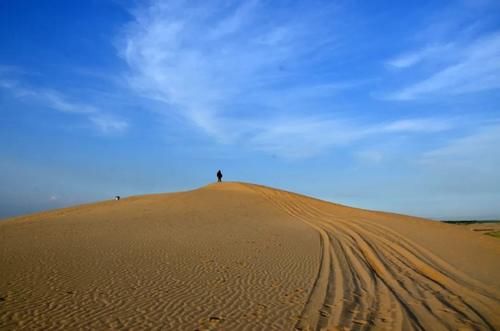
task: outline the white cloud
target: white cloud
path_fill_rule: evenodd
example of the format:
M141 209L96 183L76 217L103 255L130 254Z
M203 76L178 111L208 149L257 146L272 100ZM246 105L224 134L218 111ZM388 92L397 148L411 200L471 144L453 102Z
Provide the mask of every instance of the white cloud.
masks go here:
M232 15L226 17L222 20L210 31L209 36L210 39L218 39L229 35L238 31L241 27L243 25L249 21L248 17L251 15L258 3L259 2L255 0L251 0L245 2L240 6L235 9Z
M123 133L128 127L128 122L113 115L106 113L96 106L76 101L62 93L53 89L39 89L28 87L24 87L19 81L11 79L2 79L0 82L0 87L9 91L17 98L25 100L29 102L40 104L58 111L70 114L82 116L92 123L93 127L103 134Z
M500 32L478 39L468 46L460 45L453 49L458 60L433 74L429 77L393 93L389 97L390 99L401 100L412 100L423 96L440 94L449 95L468 93L494 89L500 89Z
M446 131L456 127L456 122L437 118L423 118L389 121L385 123L371 123L365 124L349 120L335 120L317 117L308 117L292 118L288 117L283 119L278 118L266 123L253 123L252 127L255 131L251 138L247 141L253 148L271 153L293 158L313 156L329 148L336 146L344 146L365 139L397 133L416 134L422 134Z
M443 146L424 153L419 159L419 164L423 173L421 177L426 179L425 186L428 191L432 191L437 195L456 197L461 202L471 199L476 199L481 196L493 196L498 202L499 194L500 174L498 170L500 163L500 155L497 151L500 144L500 125L492 124L476 128L475 132L447 141ZM491 205L486 207L484 211L496 207ZM484 201L476 203L484 205ZM468 202L464 205L469 205L473 202Z
M445 131L453 128L455 124L453 120L449 119L439 118L420 118L418 119L413 119L397 120L387 124L381 126L378 130L388 132L405 132L424 133Z
M113 116L104 114L98 114L90 116L90 120L102 134L107 134L121 133L128 129L129 123L123 119L119 119Z
M333 146L341 146L359 140L366 136L370 132L366 128L353 126L351 123L345 121L308 117L302 117L300 118L292 118L278 119L265 123L258 128L248 142L253 148L273 154L294 158L307 157L315 155Z
M329 109L310 107L311 102L333 97L339 91L358 87L366 82L352 81L348 82L293 80L293 71L282 70L283 66L298 67L305 64L310 65L310 57L319 53L324 45L330 45L336 33L328 29L328 23L336 13L329 8L313 9L309 8L293 13L270 13L263 9L264 4L252 0L237 7L223 3L204 5L190 5L174 2L152 1L150 6L135 11L135 19L125 30L120 50L120 54L129 66L128 79L130 86L135 92L163 103L165 112L179 115L218 141L224 143L236 143L258 150L289 157L305 157L317 154L333 146L344 145L371 135L399 132L433 132L445 129L419 119L385 124L366 124L335 117Z
M7 79L0 79L0 87L6 89L11 89L13 88L17 85L16 81Z
M236 108L245 108L246 113L251 113L250 122L265 123L285 112L281 105L269 104L272 98L284 100L292 97L297 100L335 92L339 84L317 84L313 86L290 86L287 75L279 70L284 63L294 63L326 41L324 37L314 36L320 22L308 21L305 14L281 20L262 11L257 1L247 2L240 6L227 8L224 4L179 8L169 3L154 1L150 7L136 12L136 20L128 27L121 52L130 68L129 82L132 88L142 94L165 103L167 111L174 111L220 141L227 141L247 133L249 124L232 120ZM263 126L251 124L255 131ZM224 127L226 123L237 126Z
M500 125L490 125L479 128L475 133L452 140L444 146L428 152L424 154L421 160L422 164L433 165L439 164L447 167L455 167L466 166L475 169L483 169L488 168L496 172L500 163L500 153L494 153L500 145Z
M35 96L47 102L49 106L57 110L62 112L75 113L97 113L98 109L94 106L71 101L64 95L56 91L52 90L42 90L38 91L31 91L31 95Z
M386 65L400 69L408 68L418 64L424 61L429 58L447 56L447 52L453 49L453 44L446 44L444 45L432 45L406 53L400 55L388 61Z

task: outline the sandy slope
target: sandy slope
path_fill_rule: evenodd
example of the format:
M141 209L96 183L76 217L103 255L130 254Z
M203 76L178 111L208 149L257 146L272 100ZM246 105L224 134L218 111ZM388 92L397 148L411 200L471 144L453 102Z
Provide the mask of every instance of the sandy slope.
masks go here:
M87 328L101 329L232 330L354 329L419 330L500 330L500 241L460 227L399 215L361 210L333 204L286 192L249 184L226 183L211 185L191 192L135 197L43 213L0 222L0 329L64 329Z

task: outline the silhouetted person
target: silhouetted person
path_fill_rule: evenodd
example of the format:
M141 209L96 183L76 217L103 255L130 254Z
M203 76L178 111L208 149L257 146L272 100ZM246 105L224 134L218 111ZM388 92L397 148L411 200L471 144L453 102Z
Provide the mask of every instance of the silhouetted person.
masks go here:
M218 170L217 174L218 182L221 182L222 180L223 175L222 174L221 170Z

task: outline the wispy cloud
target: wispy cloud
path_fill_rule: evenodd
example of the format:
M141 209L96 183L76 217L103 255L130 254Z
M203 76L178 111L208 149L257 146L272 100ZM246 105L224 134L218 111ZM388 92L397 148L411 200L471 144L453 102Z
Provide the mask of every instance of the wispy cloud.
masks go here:
M390 133L391 132L425 133L438 132L445 131L451 129L457 125L454 120L447 118L418 118L416 119L409 119L397 120L387 124L384 124L377 128L375 128L375 131L386 132Z
M96 107L91 105L70 101L69 98L61 93L54 90L43 89L38 91L32 90L29 91L29 95L36 97L46 102L51 107L61 112L89 114L90 113L98 113L99 111ZM25 89L25 93L28 94L26 91Z
M225 17L210 31L209 35L209 39L213 39L216 40L221 38L238 32L244 24L250 22L250 17L255 10L257 5L258 5L258 1L254 0L249 0L251 1L247 1L240 6L235 8L231 15Z
M453 49L453 44L435 44L418 49L399 55L396 57L387 61L387 65L398 69L402 69L409 68L418 64L430 58L441 57L446 57L448 52Z
M285 118L276 118L265 122L253 121L248 121L244 124L240 124L240 128L245 128L249 136L246 136L245 144L252 148L270 153L292 158L298 158L314 156L332 147L339 146L345 146L366 139L388 136L395 134L419 134L423 135L447 131L455 128L460 125L451 120L442 118L417 118L379 122L362 122L351 119L333 119L307 116L295 117L289 116Z
M500 162L500 154L492 152L497 149L500 142L500 125L496 124L491 124L478 128L475 132L468 135L450 140L446 145L427 152L421 157L421 163L429 165L443 165L446 167L461 167L465 166L475 170L488 169L497 173L497 169Z
M366 128L355 126L351 123L345 121L319 118L310 117L290 118L284 119L277 119L271 122L264 123L254 131L248 141L250 147L270 153L293 158L307 157L315 155L330 147L345 145L361 139L370 133Z
M305 48L305 31L298 31L297 20L289 22L266 23L266 19L260 11L259 2L248 2L238 7L219 6L213 4L207 5L178 7L173 2L155 2L148 8L138 11L135 22L128 27L122 54L131 68L130 81L132 87L145 95L162 101L169 105L169 111L176 111L209 133L216 135L224 132L217 127L218 118L230 113L233 106L255 107L256 114L261 112L259 100L248 96L256 96L256 92L272 89L274 84L284 83L287 75L279 71L284 63L299 61L301 56L317 47L318 41L311 39Z
M404 100L412 100L422 97L440 95L452 95L476 92L495 89L500 89L500 33L495 33L483 37L477 38L468 45L462 44L458 44L452 47L450 45L439 51L429 51L427 48L417 52L412 55L398 59L392 61L393 65L401 67L415 65L425 57L432 61L443 61L442 53L450 52L454 54L452 61L426 78L401 89L389 95L389 99Z
M492 195L487 199L476 202L478 206L484 204L482 212L492 209L498 199L498 186L500 182L500 173L498 169L500 162L500 154L496 152L500 143L500 125L494 123L479 127L473 132L454 138L449 139L441 146L424 153L418 160L425 175L422 177L427 179L426 188L442 193L446 196L457 196L476 198L485 195Z
M106 134L121 133L127 130L129 126L128 122L122 119L116 118L115 116L104 114L95 114L89 117L90 121L98 128L101 133Z
M148 7L140 8L134 12L135 19L124 31L120 54L129 66L128 78L130 86L135 92L163 103L165 113L175 113L221 143L238 143L254 149L290 157L305 157L319 153L330 147L349 143L371 135L401 132L421 133L439 130L435 125L418 119L382 124L371 124L336 116L332 109L333 100L339 92L359 88L367 81L337 81L316 79L310 72L311 65L321 56L331 59L336 49L333 45L339 33L330 22L335 17L341 18L337 7L321 7L309 6L291 11L265 8L265 3L252 1L239 5L222 3L205 5L153 0Z
M298 83L289 77L294 74L282 68L291 64L300 66L304 57L329 40L323 33L315 35L321 23L312 21L308 18L312 13L301 15L289 13L279 13L282 17L271 18L258 1L251 1L238 6L228 5L223 3L197 6L186 5L179 7L179 3L154 1L151 6L137 11L135 22L128 27L121 52L130 68L129 82L132 88L142 94L164 102L166 111L179 114L219 141L228 142L250 135L260 150L262 140L277 129L269 123L276 123L274 119L289 110L271 100L293 98L300 103L306 98L335 93L336 88L342 88L339 84L317 84L311 87L309 82ZM236 120L235 112L248 114L245 121ZM280 123L281 128L292 119ZM293 132L293 125L284 131Z
M93 127L103 134L112 134L123 133L128 127L128 122L102 110L97 106L77 101L63 93L53 89L26 87L16 79L8 78L4 78L0 76L0 88L10 91L13 96L20 99L54 109L60 112L77 115L81 118L84 118L91 123Z

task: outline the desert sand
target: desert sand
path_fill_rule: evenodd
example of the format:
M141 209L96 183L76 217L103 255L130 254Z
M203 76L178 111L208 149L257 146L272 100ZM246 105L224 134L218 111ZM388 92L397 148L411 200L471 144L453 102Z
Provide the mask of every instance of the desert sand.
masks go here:
M73 329L252 330L500 330L500 240L463 227L402 215L358 209L331 203L284 191L243 183L218 183L188 192L139 196L34 214L0 222L0 329L69 330Z
M465 226L471 231L479 232L483 234L490 235L497 237L500 237L500 221L498 222L490 222L480 223L466 224Z

